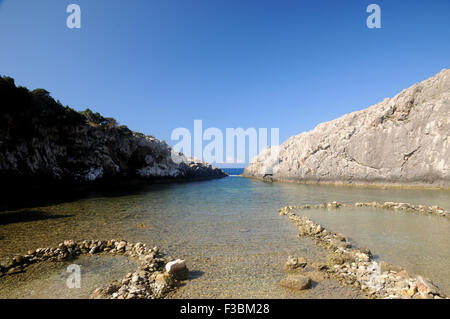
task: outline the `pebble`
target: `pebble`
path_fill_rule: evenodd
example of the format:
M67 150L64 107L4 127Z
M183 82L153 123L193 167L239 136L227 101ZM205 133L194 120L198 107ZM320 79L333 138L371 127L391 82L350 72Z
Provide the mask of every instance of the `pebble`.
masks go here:
M302 275L297 275L293 276L289 276L285 278L280 281L280 286L290 289L295 290L303 290L311 288L311 280L309 277Z

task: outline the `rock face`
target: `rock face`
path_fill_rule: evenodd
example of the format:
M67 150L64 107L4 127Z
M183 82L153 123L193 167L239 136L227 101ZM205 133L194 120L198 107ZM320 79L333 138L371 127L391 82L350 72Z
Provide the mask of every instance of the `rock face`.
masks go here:
M332 121L320 124L313 130L290 138L279 147L279 163L272 160L275 149L268 148L261 152L244 171L244 176L261 178L266 174L272 174L275 180L321 183L355 184L407 185L450 187L450 70L444 69L438 74L403 91L392 99L387 98L382 102L361 111L354 112Z
M3 188L7 189L14 184L22 185L67 184L71 185L76 184L85 185L101 181L105 182L131 180L173 179L180 180L215 178L226 176L224 172L206 163L185 158L182 153L175 153L168 144L153 137L130 131L126 126L120 126L113 118L106 118L89 110L77 112L52 99L47 91L39 89L30 92L25 88L16 86L13 79L0 76L0 178Z

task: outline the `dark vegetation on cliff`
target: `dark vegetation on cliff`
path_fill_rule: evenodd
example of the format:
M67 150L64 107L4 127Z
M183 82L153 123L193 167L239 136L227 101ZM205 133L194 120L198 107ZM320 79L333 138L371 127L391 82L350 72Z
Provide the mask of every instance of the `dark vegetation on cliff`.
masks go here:
M2 193L16 193L25 188L42 188L49 186L75 186L116 182L159 180L183 180L213 178L227 176L222 171L202 162L190 160L172 150L168 144L153 137L132 131L112 118L105 117L88 109L79 113L51 97L49 92L43 89L28 90L27 88L15 85L14 79L7 77L0 77L0 174Z

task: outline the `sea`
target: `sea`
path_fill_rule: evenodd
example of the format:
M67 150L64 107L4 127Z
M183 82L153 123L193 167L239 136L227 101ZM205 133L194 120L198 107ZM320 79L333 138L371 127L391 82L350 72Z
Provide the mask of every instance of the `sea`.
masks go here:
M325 261L326 253L308 239L298 237L296 227L277 212L278 208L288 205L316 204L335 200L344 203L379 201L406 202L416 204L437 205L450 210L450 192L446 190L370 188L338 186L307 185L275 182L269 183L240 176L242 169L226 169L230 176L219 179L181 183L153 184L125 191L93 192L81 198L24 209L0 212L0 260L41 247L57 247L59 243L67 239L80 240L108 240L118 238L160 247L168 255L186 260L192 278L172 297L187 298L359 298L354 292L328 282L320 283L312 289L301 292L291 292L279 287L279 280L285 276L281 267L289 255L304 257L311 261ZM357 246L370 248L376 259L403 267L410 273L430 277L445 293L450 294L450 218L381 209L343 208L335 211L313 210L301 212L330 230L344 234ZM55 265L45 271L37 266L24 273L0 278L0 298L57 298L61 296L68 298L84 298L98 283L111 281L111 277L121 278L134 267L129 261L119 258L87 258L77 261L82 267L84 284L82 290L68 291L65 282L67 276L66 265Z

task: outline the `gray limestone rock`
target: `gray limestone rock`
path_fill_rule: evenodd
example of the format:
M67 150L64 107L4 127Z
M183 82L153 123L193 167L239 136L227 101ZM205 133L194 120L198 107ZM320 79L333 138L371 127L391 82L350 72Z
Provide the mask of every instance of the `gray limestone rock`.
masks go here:
M267 148L256 157L245 170L244 176L261 178L268 173L273 173L274 180L280 180L312 183L363 184L450 187L450 69L445 69L436 75L403 91L391 99L387 98L383 101L366 109L348 114L329 122L319 124L315 129L290 138L279 147L279 162L274 162L269 155L275 150Z

